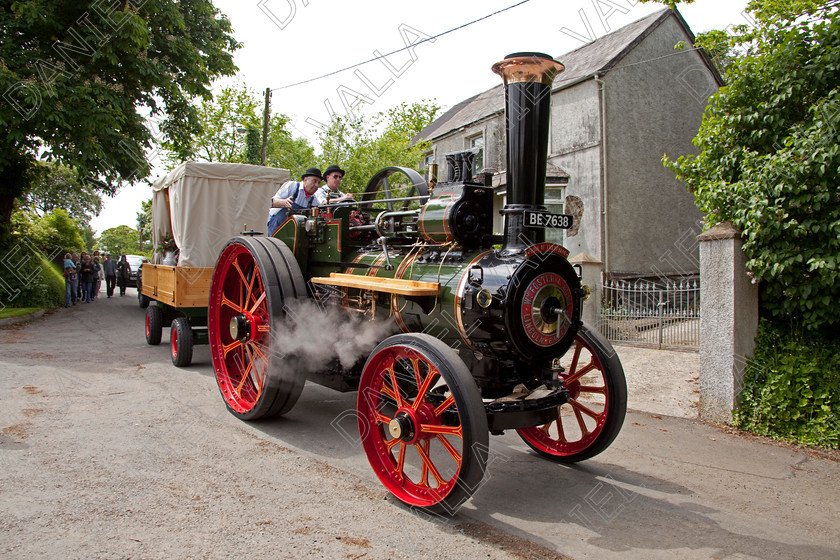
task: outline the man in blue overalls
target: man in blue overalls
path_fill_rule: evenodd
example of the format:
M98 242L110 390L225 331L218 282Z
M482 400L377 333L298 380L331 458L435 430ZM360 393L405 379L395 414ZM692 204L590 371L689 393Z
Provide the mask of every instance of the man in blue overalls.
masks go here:
M312 206L314 200L313 196L318 189L322 180L321 171L317 168L309 168L302 176L302 182L290 181L283 184L272 199L272 206L269 212L267 227L267 235L271 236L289 216L290 211L306 209Z

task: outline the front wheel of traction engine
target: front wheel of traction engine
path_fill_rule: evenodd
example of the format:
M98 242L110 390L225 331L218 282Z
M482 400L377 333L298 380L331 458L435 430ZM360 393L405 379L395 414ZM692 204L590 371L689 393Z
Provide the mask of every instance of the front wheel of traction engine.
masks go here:
M487 459L488 433L486 416L478 390L468 369L456 352L439 340L425 334L400 334L388 338L377 346L367 360L360 380L357 404L360 436L367 457L375 473L387 489L398 499L408 505L422 508L432 513L451 514L477 490L483 478Z
M252 237L238 237L230 240L220 253L212 276L208 314L208 327L212 358L219 390L229 410L242 420L256 420L286 413L293 407L300 395L305 379L294 371L283 368L283 352L294 349L278 348L275 339L284 322L285 314L284 305L307 295L302 273L292 253L285 244L272 238Z
M627 389L623 368L612 346L598 333L583 325L577 334L571 354L571 361L563 364L565 369L560 375L570 393L570 401L557 408L557 418L546 425L516 430L521 438L541 456L560 463L571 463L588 459L607 449L621 430L626 413Z

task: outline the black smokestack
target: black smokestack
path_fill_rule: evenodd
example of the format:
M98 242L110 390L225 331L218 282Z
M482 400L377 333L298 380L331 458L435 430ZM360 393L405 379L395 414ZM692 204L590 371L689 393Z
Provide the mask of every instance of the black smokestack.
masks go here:
M515 251L544 239L544 230L523 228L523 213L527 210L544 210L544 193L550 119L550 89L555 76L564 70L563 65L544 53L523 52L509 55L502 61L493 65L492 70L503 78L505 86L506 130L507 144L507 203L503 211L505 218L504 251Z

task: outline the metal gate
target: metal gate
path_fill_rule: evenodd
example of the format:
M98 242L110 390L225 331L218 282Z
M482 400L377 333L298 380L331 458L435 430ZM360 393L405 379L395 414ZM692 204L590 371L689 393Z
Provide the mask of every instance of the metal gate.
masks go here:
M630 281L618 280L609 281L602 286L602 303L600 317L600 330L610 341L662 348L687 349L698 350L700 329L700 280L687 280L654 282L643 280Z

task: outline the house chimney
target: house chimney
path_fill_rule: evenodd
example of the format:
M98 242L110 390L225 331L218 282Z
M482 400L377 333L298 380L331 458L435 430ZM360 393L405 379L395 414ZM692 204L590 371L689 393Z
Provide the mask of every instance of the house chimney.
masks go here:
M556 75L565 70L563 65L544 53L522 52L508 55L504 60L493 65L492 70L503 78L505 86L506 130L507 144L507 203L502 211L505 220L503 252L516 252L527 246L544 240L544 231L537 229L525 229L523 225L524 211L529 210L544 210L544 195L550 119L550 97L551 85Z

